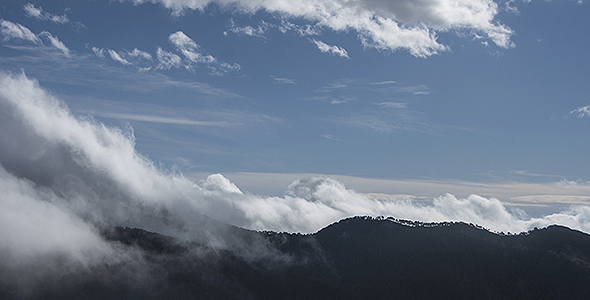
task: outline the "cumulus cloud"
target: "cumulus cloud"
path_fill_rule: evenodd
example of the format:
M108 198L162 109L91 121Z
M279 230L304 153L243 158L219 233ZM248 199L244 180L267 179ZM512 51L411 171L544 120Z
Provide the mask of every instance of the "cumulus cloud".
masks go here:
M495 19L499 11L497 4L491 0L429 0L417 2L410 0L394 1L372 0L347 1L343 0L316 0L296 1L278 0L268 1L258 0L254 1L240 0L206 0L202 1L184 0L152 0L151 2L159 2L177 15L188 9L202 10L209 5L214 4L234 9L239 12L254 13L262 10L277 14L285 19L294 18L306 20L316 26L338 31L356 30L364 46L389 51L405 50L418 57L426 57L449 49L437 41L437 33L461 30L476 36L483 36L493 41L498 47L507 48L514 46L510 39L512 30ZM147 0L132 0L136 4L148 2Z
M345 49L335 45L329 45L321 41L319 41L315 39L310 39L310 41L316 45L320 51L324 53L328 53L342 57L349 58L347 51Z
M57 15L53 14L43 11L42 7L35 7L35 5L30 3L27 4L22 7L25 11L25 12L28 17L32 17L39 20L48 20L57 23L61 24L65 24L69 22L70 21L67 16L68 15Z
M107 126L90 119L73 116L65 103L41 88L38 83L22 74L0 74L0 142L0 256L25 263L29 257L61 255L74 262L91 263L94 257L106 256L116 250L97 233L99 228L117 225L135 227L213 244L217 247L228 247L233 239L221 225L209 219L250 229L298 232L314 232L331 223L346 217L357 215L385 216L429 222L448 221L462 221L475 223L496 231L518 232L552 224L561 224L590 233L590 206L575 205L562 212L539 218L531 218L508 211L498 199L472 195L462 199L449 194L435 198L431 203L415 202L408 197L383 198L375 195L358 193L336 180L324 177L305 177L294 181L283 196L262 196L243 191L223 175L214 173L198 183L179 174L160 169L151 161L136 151L132 131Z
M576 116L579 118L581 118L590 116L590 105L586 105L588 106L580 107L571 111L570 114L578 115Z

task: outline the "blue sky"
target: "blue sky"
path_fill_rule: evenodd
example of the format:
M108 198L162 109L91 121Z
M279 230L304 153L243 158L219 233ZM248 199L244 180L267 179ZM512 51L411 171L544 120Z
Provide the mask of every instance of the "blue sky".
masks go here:
M244 174L267 174L265 182L290 174L325 174L347 178L388 179L403 191L403 182L443 182L451 184L432 192L432 196L453 191L452 183L521 184L545 185L581 186L585 189L590 179L590 108L589 7L582 1L507 1L466 0L384 1L377 0L239 1L175 0L149 1L8 1L0 5L0 67L3 72L24 73L67 104L74 113L135 134L136 150L164 168L190 174L224 173L248 184ZM501 194L499 190L479 191L473 187L464 194L477 193L506 200L525 194ZM358 181L346 184L364 192L395 192ZM256 192L275 194L270 185L251 185Z

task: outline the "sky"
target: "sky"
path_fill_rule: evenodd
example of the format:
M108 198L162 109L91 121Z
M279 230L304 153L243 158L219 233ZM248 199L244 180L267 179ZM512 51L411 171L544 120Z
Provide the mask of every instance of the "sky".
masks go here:
M281 198L292 182L310 177L330 178L359 193L381 199L400 197L429 201L448 194L464 199L473 194L500 200L504 206L518 208L538 217L590 201L590 163L586 152L590 145L590 84L588 5L582 1L554 1L426 0L422 1L340 0L246 0L6 1L0 5L0 70L5 81L15 85L35 86L30 89L56 97L79 122L89 122L127 136L136 155L165 174L178 174L197 182L220 172L243 192ZM16 163L5 160L2 165L10 173L18 173ZM5 142L19 134L5 130Z
M5 1L1 8L2 28L1 64L4 71L23 72L63 99L73 111L115 126L133 126L138 150L153 160L189 172L318 173L385 179L419 179L479 181L586 182L590 179L590 164L587 159L589 111L588 60L588 4L572 1L520 1L498 2L478 0L405 2L375 1L53 1L49 2Z
M258 257L273 251L240 241L225 224L256 230L312 233L348 216L383 216L427 222L468 222L496 232L518 233L555 224L590 233L590 135L589 62L590 11L585 1L383 0L245 0L9 1L0 2L0 269L0 282L27 292L33 283L46 284L64 272L88 272L125 263L142 265L140 255L104 239L100 230L114 226L136 227Z

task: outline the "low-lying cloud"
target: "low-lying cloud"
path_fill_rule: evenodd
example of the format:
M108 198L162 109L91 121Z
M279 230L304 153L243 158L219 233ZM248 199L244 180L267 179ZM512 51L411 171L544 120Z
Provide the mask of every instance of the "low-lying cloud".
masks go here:
M80 264L87 264L100 257L107 257L118 250L98 234L100 228L112 226L137 227L224 247L231 243L231 236L226 236L219 222L252 229L297 232L314 232L340 219L357 215L385 216L429 222L448 221L463 221L478 224L495 231L518 232L558 223L590 233L590 206L574 205L565 211L540 218L532 218L507 210L499 200L474 195L461 199L449 194L435 198L431 203L417 202L405 197L383 199L348 189L339 181L323 177L305 177L294 181L283 196L262 196L243 191L220 173L198 182L162 169L136 151L133 133L73 115L65 103L39 86L38 82L22 74L0 74L0 209L0 255L12 264L25 263L32 257L46 257L60 255Z

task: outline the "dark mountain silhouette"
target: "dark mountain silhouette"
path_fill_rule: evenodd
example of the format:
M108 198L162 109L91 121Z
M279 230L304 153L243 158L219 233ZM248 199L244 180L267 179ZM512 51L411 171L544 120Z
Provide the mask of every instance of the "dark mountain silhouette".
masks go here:
M105 238L135 252L139 258L134 262L111 263L102 268L94 268L85 273L68 274L46 284L37 286L34 298L45 299L588 299L590 292L590 235L559 226L554 226L517 235L496 234L479 227L463 223L451 223L429 224L391 219L355 217L335 223L314 234L308 235L252 231L234 228L234 234L240 237L243 249L219 249L142 230L116 227L103 232ZM3 299L12 299L21 295L9 287L1 286L0 291Z

